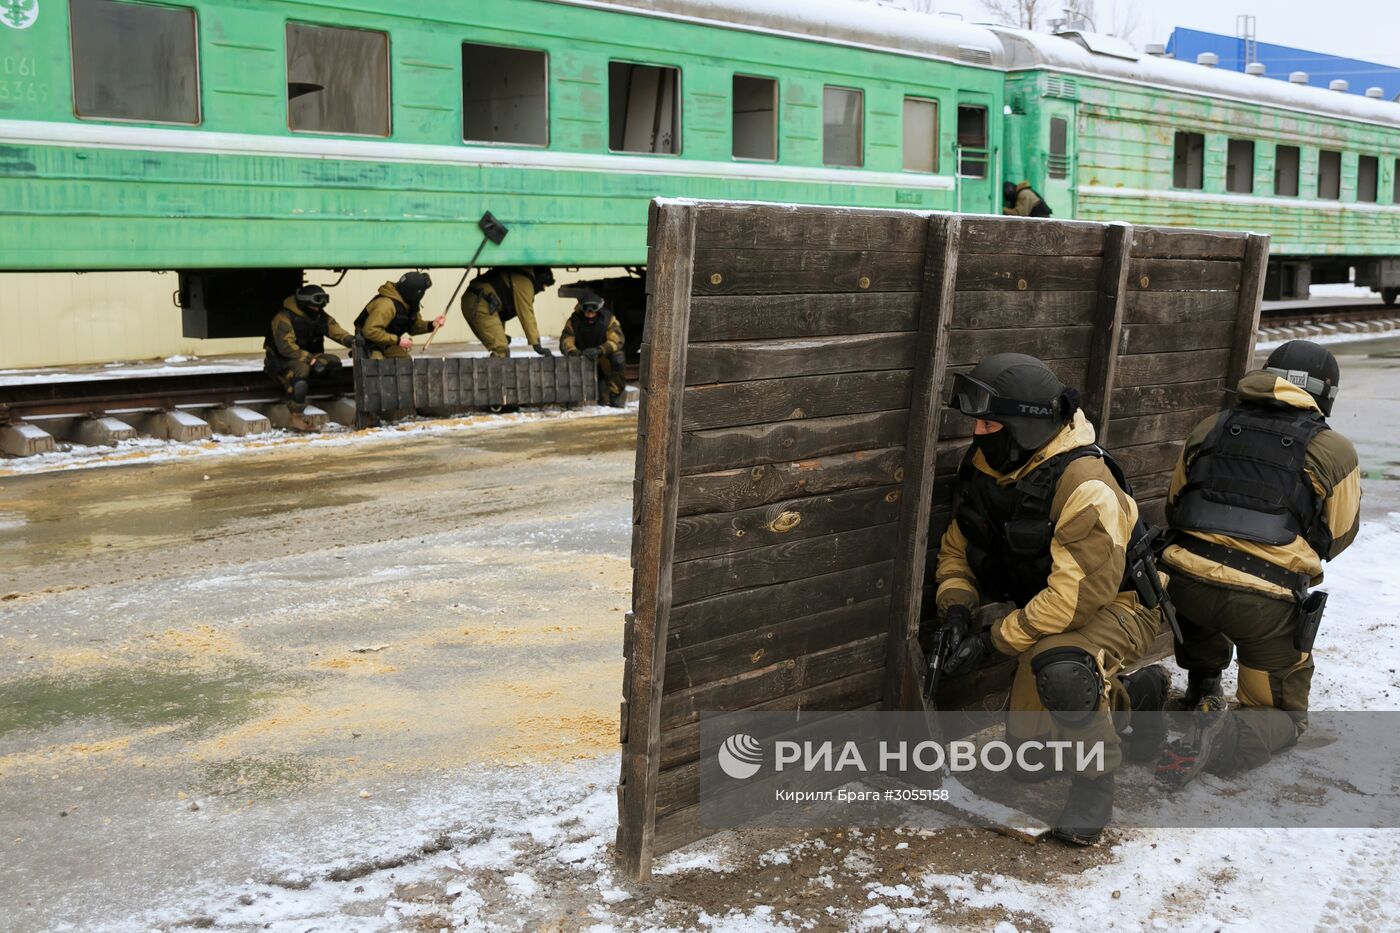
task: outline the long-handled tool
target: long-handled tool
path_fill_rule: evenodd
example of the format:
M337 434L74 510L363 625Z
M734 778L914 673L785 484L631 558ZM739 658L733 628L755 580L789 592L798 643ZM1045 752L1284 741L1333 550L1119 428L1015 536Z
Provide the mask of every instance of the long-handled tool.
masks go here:
M445 307L443 315L449 314L456 299L488 241L496 245L500 245L508 233L508 228L487 211L481 217L477 224L483 233L483 239L477 248ZM441 328L437 328L432 331L420 352L425 352Z

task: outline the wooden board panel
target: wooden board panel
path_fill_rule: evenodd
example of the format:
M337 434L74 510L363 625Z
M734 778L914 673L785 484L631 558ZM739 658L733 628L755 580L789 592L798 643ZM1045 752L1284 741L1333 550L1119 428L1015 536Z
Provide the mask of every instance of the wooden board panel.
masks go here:
M1178 324L1235 320L1238 301L1237 293L1226 291L1208 292L1170 292L1134 291L1129 289L1124 316L1125 324Z
M1130 262L1128 282L1130 289L1145 291L1177 291L1194 292L1217 291L1238 292L1241 280L1239 263L1229 261L1182 259L1134 259Z
M1097 257L1073 256L1034 256L984 254L963 257L958 264L957 291L1042 291L1083 290L1096 287L1103 261Z
M696 344L690 351L685 385L696 385L848 372L860 372L869 369L908 369L913 365L915 342L909 334L897 333L813 338L798 340L764 340Z
M683 516L749 508L805 494L828 493L861 486L898 482L903 479L904 450L902 446L850 452L824 457L768 464L682 477L677 513Z
M893 446L904 442L908 411L889 411L692 432L686 435L683 443L682 472L686 474L707 473L763 463L805 459L850 451Z
M741 250L720 247L695 250L692 291L697 295L753 295L818 292L905 292L918 290L920 263L910 261L909 254L864 250L838 251L823 249L763 249Z
M1232 345L1234 323L1230 321L1212 321L1208 322L1136 324L1124 326L1117 351L1123 355L1193 350L1222 349Z
M1113 391L1113 412L1120 417L1163 413L1187 409L1219 406L1224 395L1222 379L1211 379L1202 381L1165 385L1141 386L1120 386Z
M685 390L683 430L692 431L732 426L908 408L910 396L910 370L877 370L864 372L723 383L689 387Z
M1164 353L1121 357L1118 369L1118 386L1163 385L1201 381L1219 376L1224 371L1230 356L1230 350L1211 350Z
M747 296L696 296L692 301L689 339L693 345L700 342L760 339L800 338L852 334L908 331L914 329L919 297L918 292L890 292L869 294L855 293Z
M1110 452L1130 480L1140 477L1164 471L1168 473L1173 470L1181 451L1182 441L1165 440L1130 446L1115 446Z
M1216 408L1199 408L1161 414L1137 416L1111 420L1110 425L1110 435L1113 439L1114 447L1129 447L1156 441L1177 442L1183 441L1200 421L1214 412Z
M759 204L707 204L697 218L696 243L699 249L722 248L740 250L759 250L819 248L833 250L870 250L894 253L923 253L924 214L901 211L850 210L839 208Z
M1014 218L972 216L964 218L961 239L961 251L964 255L979 254L1015 254L1094 257L1103 254L1104 227L1100 224L1088 222L1061 221L1050 224L1032 224L1020 223Z
M1028 329L1033 328L1082 325L1089 319L1096 301L1096 291L1089 289L1048 292L959 291L955 296L956 305L951 327L955 330L978 330L998 328Z
M1070 327L1044 327L1019 330L1012 335L1003 330L953 330L949 335L948 366L973 365L987 356L1002 352L1015 352L1028 354L1046 360L1088 357L1092 328L1087 325Z
M1238 260L1244 257L1246 234L1218 231L1205 231L1152 227L1137 227L1134 231L1132 250L1133 256L1173 259L1201 259Z

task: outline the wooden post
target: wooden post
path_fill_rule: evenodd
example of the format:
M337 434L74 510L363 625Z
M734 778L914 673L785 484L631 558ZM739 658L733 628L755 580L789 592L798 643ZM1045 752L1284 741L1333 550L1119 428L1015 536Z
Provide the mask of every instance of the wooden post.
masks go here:
M660 717L679 485L681 421L695 243L695 206L675 203L652 205L647 291L650 299L646 321L646 391L648 396L643 429L638 440L649 468L641 492L641 512L631 626L631 673L626 689L628 707L626 741L623 748L617 847L627 875L637 881L649 877L655 838L656 799L660 758Z
M956 215L931 215L928 221L903 480L902 501L895 555L883 701L884 709L918 709L920 673L912 668L920 654L913 649L917 641L922 605L924 571L927 555L937 433L949 343L948 334L954 307L961 219Z
M1270 239L1268 235L1250 234L1247 240L1241 271L1240 287L1230 361L1226 374L1225 393L1222 393L1222 405L1231 399L1238 383L1251 368L1262 304L1263 285L1266 273Z
M1105 229L1103 259L1092 324L1092 340L1090 344L1086 384L1083 388L1083 408L1087 418L1094 424L1098 444L1106 446L1118 356L1133 234L1131 225L1124 223L1110 223Z

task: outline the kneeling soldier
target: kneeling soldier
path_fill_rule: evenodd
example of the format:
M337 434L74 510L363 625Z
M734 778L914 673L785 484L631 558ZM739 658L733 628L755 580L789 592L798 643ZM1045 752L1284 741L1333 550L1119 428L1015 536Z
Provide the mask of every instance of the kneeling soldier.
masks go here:
M1157 608L1165 584L1153 565L1149 536L1118 466L1095 443L1095 431L1079 408L1079 392L1062 384L1042 361L1022 354L1003 353L985 359L968 374L955 376L950 406L976 420L974 439L958 473L954 518L943 537L937 564L937 609L949 655L944 669L948 677L967 672L997 653L1018 659L1011 690L1007 734L1013 745L1050 739L1103 745L1102 767L1073 774L1067 802L1053 832L1058 838L1081 846L1096 843L1112 815L1114 775L1123 755L1111 713L1160 709L1169 679L1160 665L1122 676L1152 646L1162 618ZM975 631L972 614L984 596L1017 606L989 630ZM1047 762L1013 775L1030 781L1054 776ZM1161 722L1147 755L1155 756L1161 743Z
M1313 662L1312 647L1326 594L1307 591L1322 579L1321 561L1336 558L1354 539L1359 529L1361 488L1357 454L1348 439L1327 425L1339 384L1339 366L1329 350L1308 341L1293 340L1272 351L1263 370L1249 373L1238 384L1236 407L1204 419L1189 435L1169 487L1167 512L1173 538L1162 559L1173 569L1170 590L1185 639L1176 652L1177 663L1188 672L1187 706L1198 713L1184 738L1164 751L1157 775L1168 784L1185 785L1203 769L1219 774L1256 767L1295 742L1306 726ZM1230 713L1221 692L1221 674L1231 661L1232 643L1239 655L1237 698L1244 716Z
M600 382L606 385L608 391L607 402L610 406L620 408L625 406L624 352L625 337L620 325L610 311L604 310L604 299L594 296L580 299L575 310L566 323L560 339L561 350L566 356L581 355L596 363Z
M353 338L325 310L331 298L320 285L307 284L285 299L282 307L272 318L269 335L265 340L265 371L282 386L289 397L287 402L292 430L313 431L316 427L303 416L310 385L333 375L341 369L342 363L338 357L325 353L325 339L330 339L348 348L353 345Z
M536 353L543 356L553 355L542 344L534 311L534 298L555 282L552 270L543 266L530 267L495 267L473 279L461 298L461 309L470 328L493 357L508 357L510 339L505 330L505 323L518 316L527 341Z
M412 271L402 275L396 283L386 283L379 287L377 296L370 301L355 321L356 333L364 338L367 353L373 358L406 358L411 356L412 336L427 333L441 327L445 322L445 316L440 315L431 323L425 322L420 313L421 301L433 282L427 272Z

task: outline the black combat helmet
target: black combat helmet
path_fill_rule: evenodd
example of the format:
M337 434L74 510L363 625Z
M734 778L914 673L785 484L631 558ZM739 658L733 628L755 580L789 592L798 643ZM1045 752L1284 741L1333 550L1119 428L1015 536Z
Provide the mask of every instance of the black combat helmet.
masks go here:
M1012 205L1016 201L1018 193L1018 186L1013 182L1008 182L1003 183L1003 197L1004 201L1008 206Z
M330 303L330 295L318 284L303 284L294 294L294 300L301 309L308 311L324 309Z
M1269 356L1264 369L1305 390L1313 397L1324 415L1330 416L1339 385L1339 366L1335 358L1325 347L1307 340L1291 340L1276 348Z
M1013 445L1008 446L1004 437L998 445L1007 447L992 465L999 468L1014 467L1052 439L1078 408L1078 393L1063 384L1043 362L1031 356L1015 353L1000 353L984 359L969 373L955 375L949 406L968 416L1001 424Z
M531 277L534 283L536 292L542 291L555 283L555 278L551 268L546 266L533 266L530 271Z
M418 271L410 271L401 276L396 284L396 288L402 298L411 306L416 308L420 303L425 293L433 284L429 273Z

